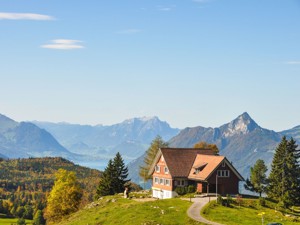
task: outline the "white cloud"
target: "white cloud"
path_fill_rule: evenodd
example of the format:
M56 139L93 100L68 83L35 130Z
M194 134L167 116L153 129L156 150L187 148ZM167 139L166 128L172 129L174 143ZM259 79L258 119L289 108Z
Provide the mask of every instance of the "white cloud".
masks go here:
M120 34L134 34L139 33L142 31L139 29L124 29L126 30L121 30L116 33Z
M286 64L295 65L300 65L300 61L290 61L286 62Z
M157 6L157 7L159 11L169 11L173 10L176 6L177 5L166 6L162 6L161 5Z
M41 46L43 48L53 49L64 50L81 49L85 47L81 44L83 42L78 40L62 39L54 39L56 40L52 40L50 44L46 44Z
M25 13L6 13L0 12L0 20L54 20L54 17L46 15L39 14Z

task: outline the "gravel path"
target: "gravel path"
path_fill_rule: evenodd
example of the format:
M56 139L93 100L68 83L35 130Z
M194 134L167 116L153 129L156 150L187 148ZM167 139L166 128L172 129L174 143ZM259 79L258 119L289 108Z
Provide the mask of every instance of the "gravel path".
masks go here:
M208 197L205 197L201 198L192 198L192 202L194 202L190 208L188 209L187 213L189 217L195 220L206 224L215 225L222 225L222 224L210 221L207 220L200 215L200 212L203 207L210 201L208 200L214 200L217 198L213 197Z

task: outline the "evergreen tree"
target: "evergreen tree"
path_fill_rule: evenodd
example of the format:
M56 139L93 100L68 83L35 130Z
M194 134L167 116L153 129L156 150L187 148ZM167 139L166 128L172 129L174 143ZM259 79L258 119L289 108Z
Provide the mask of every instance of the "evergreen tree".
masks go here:
M284 136L280 143L276 148L271 167L271 172L269 176L268 196L282 203L286 207L300 203L300 190L299 192L300 183L299 176L300 178L299 151L295 142L292 137L289 142Z
M113 181L113 188L115 193L120 193L124 191L124 187L127 182L131 180L130 179L126 179L128 176L128 169L125 165L123 160L119 152L118 152L115 157L113 161L113 165L116 176Z
M48 197L47 201L46 216L47 220L52 221L56 221L60 220L63 216L68 215L78 210L79 205L81 201L82 194L82 190L76 178L75 172L67 171L63 169L59 169L56 175L56 179L53 187Z
M98 198L102 196L111 195L118 193L123 192L125 187L124 187L126 183L127 182L131 180L127 180L128 173L128 169L125 165L120 153L117 153L113 160L109 160L108 164L103 173L96 192L96 198Z
M168 147L168 143L163 141L163 139L159 136L158 136L152 141L150 146L146 152L143 164L144 165L140 166L139 172L139 176L145 181L146 181L152 178L148 173L149 173L149 170L159 149L160 148L164 148Z
M246 184L244 185L245 189L249 190L253 192L259 193L259 194L261 198L261 194L266 191L267 184L268 184L266 175L267 169L267 168L263 160L259 159L258 159L253 167L250 168L250 180L248 179L246 180Z
M107 166L102 174L101 179L98 186L96 193L96 198L98 198L102 196L112 195L114 194L113 189L113 177L117 176L113 173L115 173L113 166L113 161L110 159Z

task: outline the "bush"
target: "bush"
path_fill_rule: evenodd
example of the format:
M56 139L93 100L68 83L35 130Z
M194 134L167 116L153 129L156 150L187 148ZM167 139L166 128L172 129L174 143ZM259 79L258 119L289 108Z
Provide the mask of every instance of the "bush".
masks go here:
M217 199L217 203L221 205L223 205L223 199L221 195L218 195Z
M226 198L227 196L226 201L226 206L229 207L230 207L231 203L232 203L232 199L231 195L227 194Z
M196 189L197 188L193 185L189 185L187 189L188 189L187 192L190 193L195 193Z
M179 195L185 195L187 192L187 188L185 187L176 187L175 192Z
M265 207L266 205L266 203L265 198L261 197L259 199L259 205Z

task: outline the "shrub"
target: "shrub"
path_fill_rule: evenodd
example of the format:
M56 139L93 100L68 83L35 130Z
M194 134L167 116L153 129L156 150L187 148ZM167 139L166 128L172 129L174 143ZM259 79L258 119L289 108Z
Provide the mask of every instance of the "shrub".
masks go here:
M259 201L259 205L265 207L266 205L266 203L265 198L261 197L260 196L258 203Z
M221 205L223 205L223 199L221 195L218 195L217 199L217 203Z
M197 188L193 185L189 185L187 189L188 189L187 192L190 193L195 193L196 189Z
M185 195L187 193L187 189L184 187L176 187L175 192L179 195Z
M232 203L232 199L231 195L227 194L226 198L227 196L226 201L226 206L229 207L230 207L231 203Z

